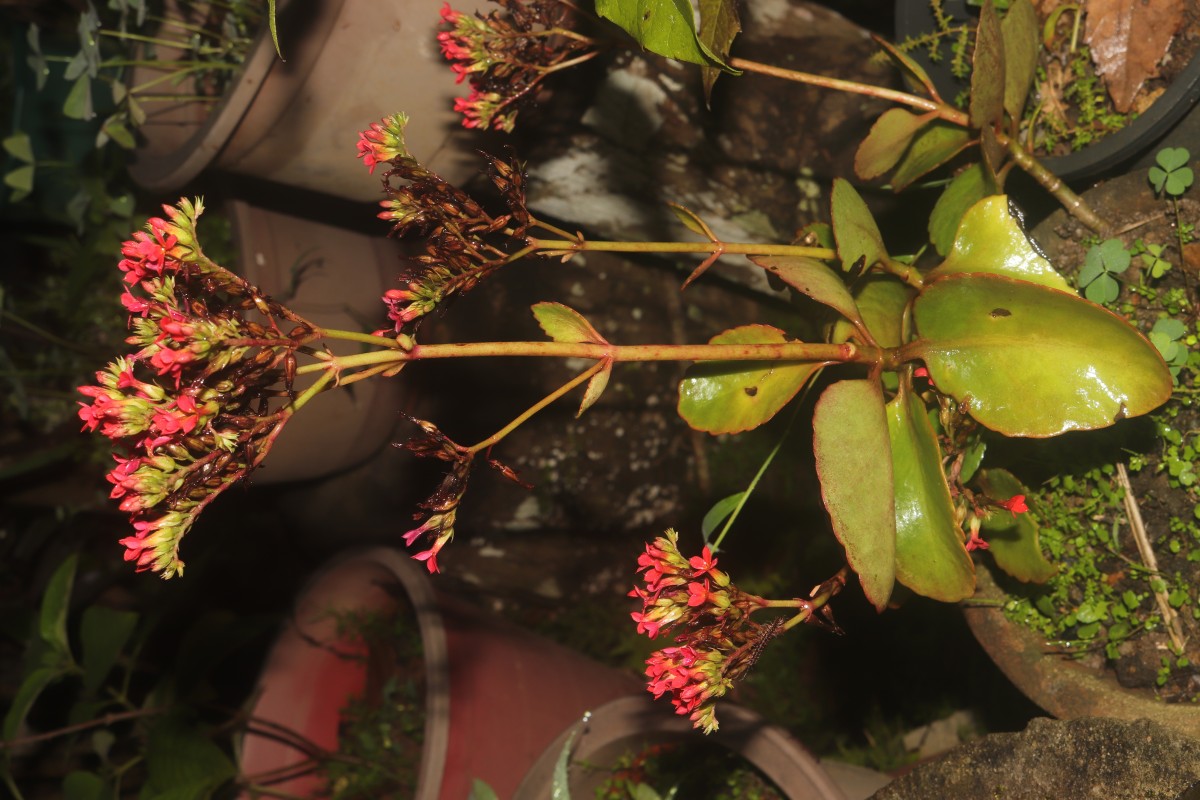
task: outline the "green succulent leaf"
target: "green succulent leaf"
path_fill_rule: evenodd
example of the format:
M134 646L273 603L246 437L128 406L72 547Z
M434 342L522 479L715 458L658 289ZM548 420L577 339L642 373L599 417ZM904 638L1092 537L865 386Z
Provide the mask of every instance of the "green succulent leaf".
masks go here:
M580 313L563 304L551 302L541 302L532 306L532 310L539 325L553 341L567 343L592 343L599 344L607 342Z
M896 541L895 545L896 579L918 594L945 602L954 602L973 595L975 586L974 565L964 547L965 536L957 522L952 498L942 468L942 454L922 400L902 382L899 391L886 407L894 481Z
M830 516L834 533L845 549L849 564L858 575L867 599L881 612L890 598L896 577L896 514L888 429L882 388L876 380L857 379L839 381L827 387L816 404L813 418L815 462L823 499Z
M855 172L863 181L879 177L895 167L917 133L937 116L933 112L922 115L917 115L901 108L893 108L883 113L874 124L867 136L860 145L855 156Z
M811 258L792 256L752 256L750 260L768 272L778 277L786 284L817 302L832 308L844 317L860 327L864 324L854 299L842 278L823 262Z
M934 280L942 276L965 273L988 273L1002 275L1064 291L1071 291L1071 286L1035 248L1009 209L1008 197L1004 195L993 195L984 198L969 208L960 222L950 253L943 263L929 273L926 280Z
M927 284L914 303L914 320L919 339L912 345L911 355L924 360L938 389L965 404L971 416L987 427L1009 436L1050 437L1067 431L1103 428L1122 418L1144 414L1161 405L1171 395L1172 383L1169 371L1154 346L1122 318L1076 295L999 275L974 273L949 275Z
M867 267L887 259L887 251L878 227L865 202L849 182L838 177L834 181L831 196L831 218L838 254L844 270L851 270L861 259Z
M631 35L644 49L665 57L702 65L716 65L728 69L723 61L700 41L694 25L693 9L688 0L596 0L596 11L598 15L611 21Z
M928 228L930 239L938 253L944 256L951 252L961 222L967 211L986 196L996 193L994 182L987 173L982 164L977 162L964 169L954 177L940 196L930 215Z
M1037 14L1030 0L1014 0L1000 24L1004 48L1005 83L1004 108L1013 119L1021 119L1027 98L1035 76L1039 52L1039 26Z
M1054 575L1057 569L1042 553L1039 542L1039 527L1030 512L1017 514L1003 509L995 509L983 522L981 528L997 565L1008 574L1023 582L1044 583ZM1015 476L1003 469L989 469L980 473L979 482L985 494L998 502L1004 502L1017 495L1030 494Z
M754 428L770 420L781 410L824 364L820 362L752 362L717 361L696 363L690 367L680 385L679 414L692 428L713 434L736 433ZM728 330L712 338L709 344L779 344L789 341L782 330L766 325L747 325Z
M970 99L968 109L971 126L977 129L993 126L1002 123L1006 90L1005 47L998 18L993 3L987 2L983 6L977 26L975 48L972 65Z
M893 277L877 274L868 276L859 282L854 293L855 301L867 329L878 344L883 347L898 347L904 342L903 327L905 309L915 294L915 290ZM839 343L848 341L855 327L846 320L839 320L835 325L830 338L830 342Z
M902 156L891 179L893 190L900 191L929 172L947 162L965 148L971 141L970 133L964 128L941 121L934 121L925 127L914 136L912 143Z

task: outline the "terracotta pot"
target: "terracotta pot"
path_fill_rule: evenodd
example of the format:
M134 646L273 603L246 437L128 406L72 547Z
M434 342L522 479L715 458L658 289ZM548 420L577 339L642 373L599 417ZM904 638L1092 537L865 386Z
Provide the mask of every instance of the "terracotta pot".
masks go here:
M641 691L633 676L602 666L579 654L509 624L434 589L430 578L405 553L380 547L343 558L317 575L299 598L293 618L273 648L260 680L260 693L252 714L291 728L327 748L335 748L340 708L365 685L366 666L330 652L337 639L329 610L394 609L396 587L415 610L422 637L427 689L424 747L415 800L464 800L475 778L485 781L502 797L512 797L518 783L561 730L588 710L614 698ZM300 754L271 739L247 735L242 754L242 770L250 776L300 762ZM273 787L293 795L310 796L321 784L309 775Z
M1001 607L967 606L964 611L968 625L989 656L1016 687L1040 707L1057 718L1108 717L1127 720L1150 719L1191 736L1200 737L1200 711L1192 704L1166 704L1150 690L1124 688L1109 671L1096 671L1075 660L1053 653L1044 639L1036 632L1007 620ZM987 568L977 572L976 598L987 601L1002 601L1008 597L996 584Z
M649 744L705 741L704 735L693 729L689 720L672 713L668 704L654 702L644 691L637 696L621 698L594 709L586 721L577 721L559 735L529 772L513 797L517 800L549 800L557 796L553 791L553 774L563 748L572 736L576 735L571 751L570 792L572 798L591 798L596 788L611 774L602 767L615 764L618 759ZM792 800L845 800L845 795L810 753L781 728L769 724L754 712L731 703L722 703L718 712L721 727L707 738L733 751L759 770Z
M231 201L224 207L231 220L238 257L237 271L276 299L322 327L358 331L387 322L381 296L402 269L397 241L358 233L263 209L241 201ZM344 389L332 389L315 398L287 424L262 467L253 474L255 483L277 483L312 479L350 468L366 460L385 444L397 422L402 399L400 378L375 378ZM341 354L355 353L358 346L347 342L330 343L331 351ZM302 388L307 382L300 380L295 388Z
M137 151L130 172L138 183L152 192L174 192L209 167L357 200L379 199L380 188L355 157L357 132L386 115L403 110L412 117L406 136L411 153L452 182L472 175L480 169L459 116L453 110L453 98L466 92L442 58L436 39L440 5L430 0L311 0L302 3L285 0L279 4L278 30L285 61L280 62L268 32L261 31L239 74L216 107L203 103L148 104L149 120L141 129L146 141ZM140 67L130 83L135 86L162 73ZM484 0L466 0L454 5L468 14L487 5Z

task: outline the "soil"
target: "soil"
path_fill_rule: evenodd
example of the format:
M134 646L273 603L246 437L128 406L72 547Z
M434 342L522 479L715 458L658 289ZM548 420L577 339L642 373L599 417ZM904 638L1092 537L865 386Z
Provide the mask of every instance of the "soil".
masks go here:
M1055 34L1048 47L1044 40L1039 52L1038 75L1022 127L1027 126L1034 109L1038 109L1037 142L1036 154L1040 156L1063 156L1113 131L1098 123L1086 120L1078 102L1071 97L1073 89L1077 90L1081 81L1097 79L1092 59L1076 58L1071 48L1073 13L1068 11L1058 16ZM1135 96L1131 113L1137 115L1148 109L1185 68L1200 48L1200 0L1183 0L1183 20L1179 32L1172 39L1166 55L1160 63L1158 75L1145 81ZM1035 3L1041 25L1058 9L1069 4L1064 0L1042 0ZM1120 116L1107 92L1101 90L1096 93L1103 101L1095 116L1101 119ZM1061 111L1060 124L1065 136L1051 136L1052 146L1044 146L1050 128L1045 124L1055 108ZM1073 72L1073 62L1083 70L1082 74ZM1078 37L1082 42L1082 25ZM1099 79L1098 87L1103 87L1103 80Z
M1163 657L1169 655L1168 637L1163 628L1134 637L1120 646L1117 659L1105 658L1102 634L1085 658L1108 667L1123 686L1153 688L1167 701L1195 701L1200 695L1200 628L1195 615L1200 575L1197 553L1195 509L1200 498L1195 487L1172 486L1164 456L1166 444L1146 421L1130 420L1114 427L1105 437L1107 451L1084 455L1099 464L1141 458L1145 465L1128 474L1161 575L1169 587L1186 586L1187 597L1178 609L1190 664L1173 670L1165 685L1157 685ZM1175 265L1158 281L1143 273L1146 265L1136 256L1122 277L1121 294L1114 307L1129 311L1127 315L1145 334L1168 312L1160 300L1172 290L1185 295L1189 306L1174 316L1194 332L1197 319L1195 274L1200 263L1196 243L1180 248L1175 229L1176 218L1168 200L1154 197L1145 171L1117 178L1087 193L1084 198L1112 227L1114 234L1128 249L1137 240L1165 246L1164 256ZM1060 211L1038 226L1032 233L1052 262L1071 277L1096 239L1094 234ZM1099 565L1119 597L1127 588L1138 594L1148 591L1138 552L1123 512L1118 508L1102 518L1094 516L1090 519L1104 525L1119 525L1119 549L1103 554ZM1187 436L1200 429L1200 414L1187 391L1178 393L1152 416ZM1185 195L1179 204L1180 220L1200 220L1200 202ZM1182 389L1191 388L1193 369L1184 366L1178 380ZM1151 286L1153 299L1134 290L1138 286ZM1143 611L1154 606L1149 597L1141 605ZM1078 458L1078 450L1071 448L1071 458Z

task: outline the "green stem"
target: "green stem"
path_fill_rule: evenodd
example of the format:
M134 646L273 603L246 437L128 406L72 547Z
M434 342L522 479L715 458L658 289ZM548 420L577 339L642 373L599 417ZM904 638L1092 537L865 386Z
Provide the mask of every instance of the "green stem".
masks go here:
M576 239L550 240L531 239L531 243L536 250L557 253L595 251L600 252L653 253L708 253L720 252L726 254L799 256L823 260L837 259L836 251L826 248L764 243L688 242L619 242Z
M1081 197L1066 186L1060 178L1051 172L1013 139L998 134L997 138L1007 149L1014 162L1049 193L1056 198L1067 211L1090 229L1102 235L1107 235L1109 226Z
M331 367L326 367L326 371L310 386L297 396L282 413L292 415L318 394L327 389L329 384L334 381L341 369L338 365Z
M610 366L607 361L599 361L533 405L494 434L467 448L470 452L475 453L493 446L518 427L547 406L591 378L602 370Z
M609 359L615 362L677 361L780 361L876 364L884 360L885 352L879 348L851 343L834 344L793 342L774 344L621 345L543 341L513 341L416 345L409 351L393 349L345 356L324 356L319 363L305 365L297 370L297 374L306 374L331 369L345 369L386 363L393 364L424 359L509 356L514 357L550 357L598 360Z
M100 35L127 41L133 41L156 45L194 53L200 55L210 55L225 52L225 48L211 46L192 49L187 41L165 39L129 32L106 29L99 30Z
M321 332L325 338L340 340L352 341L380 346L395 349L400 347L394 337L379 336L352 331L322 328Z

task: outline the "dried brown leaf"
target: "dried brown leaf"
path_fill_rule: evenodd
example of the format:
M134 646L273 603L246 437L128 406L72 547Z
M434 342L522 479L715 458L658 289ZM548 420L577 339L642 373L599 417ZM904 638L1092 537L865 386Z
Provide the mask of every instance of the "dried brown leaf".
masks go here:
M1097 72L1103 77L1116 110L1125 114L1132 108L1136 94L1146 80L1157 75L1159 66L1167 52L1172 38L1178 31L1183 21L1183 0L1088 0L1084 39L1089 46Z

